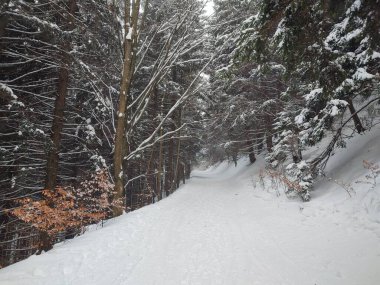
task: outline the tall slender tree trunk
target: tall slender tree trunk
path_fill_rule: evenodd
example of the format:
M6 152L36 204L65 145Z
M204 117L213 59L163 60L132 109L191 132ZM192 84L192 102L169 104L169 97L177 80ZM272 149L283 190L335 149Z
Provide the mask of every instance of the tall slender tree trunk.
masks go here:
M265 136L266 142L267 150L269 153L272 152L273 146L273 138L272 131L271 127L267 127L267 131Z
M170 138L168 148L167 168L167 172L165 178L165 188L166 196L169 196L170 194L170 190L172 186L174 174L173 176L174 169L173 171L174 161L174 139L172 138Z
M190 179L191 171L191 161L187 159L186 161L185 168L185 177L186 179Z
M299 138L299 134L298 131L295 135L294 133L292 140L293 140L291 144L292 146L292 158L294 163L298 163L302 161L303 158L301 148L301 142Z
M266 142L267 150L268 152L272 152L273 146L273 137L271 133L269 132L267 132L266 135Z
M4 13L7 9L10 1L8 0L5 1L1 0L0 3L0 38L2 38L5 32L5 30L8 24L8 16ZM3 48L3 44L1 41L0 43L0 55L1 53Z
M180 135L181 137L181 133L179 130L178 134L179 138L177 139L177 143L176 160L174 174L173 180L171 186L171 191L169 192L173 193L175 189L179 187L179 183L180 179L178 179L179 175L180 167L180 156L181 142ZM179 111L178 115L178 119L177 126L180 126L182 123L182 108L180 108Z
M250 163L254 163L256 160L256 159L253 146L253 141L249 138L248 129L247 127L246 129L246 145L248 152Z
M149 161L148 162L146 174L145 185L146 185L145 187L148 191L149 195L151 195L152 199L151 203L154 203L155 195L154 184L154 180L153 178L154 176L151 170L153 162L154 156L154 147L153 145Z
M352 116L355 126L356 129L359 134L365 131L365 128L364 128L358 115L357 113L356 115L356 110L353 104L352 99L348 99L346 100L348 103L348 107Z
M181 165L181 175L183 184L187 183L186 182L186 176L185 171L186 173L185 167L185 163L182 162Z
M267 150L269 153L272 152L273 146L273 120L272 116L268 115L267 115L264 117L265 121L265 125L266 129L265 138Z
M59 71L58 84L58 92L55 103L53 117L53 121L51 131L51 147L50 147L47 159L47 171L45 185L45 189L54 190L56 186L57 182L58 171L59 163L59 153L61 142L62 136L62 132L64 121L64 116L65 100L66 100L69 81L69 74L68 70L66 66L62 66ZM64 55L65 58L64 62L68 63L67 56L68 55Z
M256 159L255 155L252 141L249 140L247 143L249 156L250 163L254 163L256 160Z
M124 194L124 175L125 175L123 167L124 156L126 155L127 144L126 135L127 109L127 99L131 85L131 81L133 73L133 64L135 55L134 50L134 39L137 32L137 28L140 5L140 0L136 0L131 5L131 1L125 0L125 6L124 25L125 31L123 67L119 97L115 138L114 161L114 180L115 184L114 189L115 194L113 199L118 205L113 206L113 212L114 216L122 215L124 201L122 201Z
M162 175L163 169L163 142L161 139L159 146L159 157L157 173L157 196L158 200L161 200L162 198L162 179L163 173ZM163 134L163 129L161 126L160 132L160 136L164 135Z
M174 177L174 164L175 140L174 138L170 138L168 144L168 150L167 165L165 179L165 185L164 189L166 193L166 196L169 196L171 191ZM172 74L171 74L173 82L177 82L178 80L178 75L176 66L173 66L171 72L172 70ZM171 106L172 106L176 103L176 99L174 95L169 95L169 101ZM175 123L172 122L170 125L171 131L175 130Z
M51 145L47 157L47 163L45 185L45 189L54 190L56 186L57 182L59 163L59 154L62 137L62 131L64 123L64 115L65 103L68 91L69 81L69 69L71 61L69 53L71 46L70 42L67 39L62 46L62 56L61 60L62 62L59 71L58 77L57 96L55 102L53 114L53 120L51 130ZM70 0L69 5L68 16L65 20L70 31L74 28L74 16L76 9L76 0Z

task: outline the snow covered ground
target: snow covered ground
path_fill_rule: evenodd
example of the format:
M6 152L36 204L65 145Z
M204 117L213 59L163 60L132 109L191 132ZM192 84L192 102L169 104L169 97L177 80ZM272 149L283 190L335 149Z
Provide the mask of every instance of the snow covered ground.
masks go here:
M242 285L330 285L334 284L351 285L380 285L380 185L372 189L370 184L354 182L364 180L369 171L361 166L364 159L380 163L380 130L367 135L355 137L348 145L348 150L337 150L327 168L327 178L320 181L312 195L312 201L308 203L287 199L283 194L277 198L275 191L261 188L258 173L264 164L261 159L251 167L245 159L240 160L238 167L224 163L204 171L194 171L191 180L173 195L157 204L146 207L108 222L104 228L91 231L80 237L56 246L51 251L0 270L0 285L24 284L53 285L102 285L106 284L150 285L211 284ZM352 199L341 185L351 183Z

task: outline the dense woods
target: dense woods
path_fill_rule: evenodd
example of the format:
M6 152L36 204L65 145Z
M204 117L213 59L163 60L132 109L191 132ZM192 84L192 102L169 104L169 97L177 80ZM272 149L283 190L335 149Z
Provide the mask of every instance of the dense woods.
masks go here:
M314 1L288 0L213 0L214 13L210 16L204 15L205 2L198 0L38 0L0 2L0 268L52 247L55 243L82 233L87 226L156 202L172 194L190 175L192 167L201 161L210 164L225 160L237 161L240 156L248 156L252 164L260 154L267 160L267 173L280 178L288 186L288 192L306 201L310 200L313 183L323 170L334 149L345 145L345 139L354 133L367 134L380 114L380 3L375 0ZM314 157L304 157L304 149L319 144L324 139L329 139Z
M213 101L210 105L209 127L214 131L209 138L209 153L213 161L230 157L234 161L238 155L249 154L251 163L255 161L255 154L263 153L268 163L269 174L275 172L289 187L289 191L300 195L303 200L308 202L314 179L321 173L335 147L345 147L343 131L352 126L353 132L362 133L371 128L379 106L379 84L380 58L379 49L380 7L378 1L320 1L215 1L215 27L212 31L216 55L210 81L210 94ZM303 150L309 146L318 145L327 134L332 140L322 152L315 157L303 159Z

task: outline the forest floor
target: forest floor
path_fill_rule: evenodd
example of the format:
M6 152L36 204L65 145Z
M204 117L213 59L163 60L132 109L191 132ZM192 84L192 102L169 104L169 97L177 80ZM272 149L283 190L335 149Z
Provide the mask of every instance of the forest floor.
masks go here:
M296 199L288 199L281 190L275 191L267 178L263 178L266 186L260 182L259 174L264 164L261 158L253 165L249 165L246 159L241 159L235 168L233 164L223 163L203 171L197 170L192 173L192 178L174 194L158 203L109 221L103 228L92 228L82 236L55 246L53 250L0 270L0 285L24 284L53 285L103 285L107 284L118 285L172 285L191 284L210 285L215 284L238 285L309 285L355 284L366 285L380 284L380 188L378 184L371 189L370 179L364 177L370 172L361 165L364 159L380 163L380 131L376 130L365 136L357 136L348 143L347 149L338 149L326 168L326 178L317 183L311 202L303 203ZM315 149L307 154L312 155Z

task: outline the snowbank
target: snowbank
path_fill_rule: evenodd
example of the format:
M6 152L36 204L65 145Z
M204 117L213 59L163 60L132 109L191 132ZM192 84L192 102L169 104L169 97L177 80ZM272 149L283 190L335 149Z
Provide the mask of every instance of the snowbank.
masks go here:
M326 171L326 178L319 181L313 194L312 201L308 203L288 199L280 192L279 198L272 188L262 189L259 174L264 162L261 158L252 166L243 158L236 167L226 162L203 171L194 171L191 180L178 191L163 201L115 219L107 223L105 227L88 233L78 238L58 245L51 251L0 270L0 284L79 285L127 284L136 285L221 284L232 285L236 284L289 285L380 284L380 253L379 186L366 183L369 171L363 167L362 160L380 162L380 130L365 136L358 136L349 142L346 150L337 150L328 165ZM343 186L348 187L351 197Z

